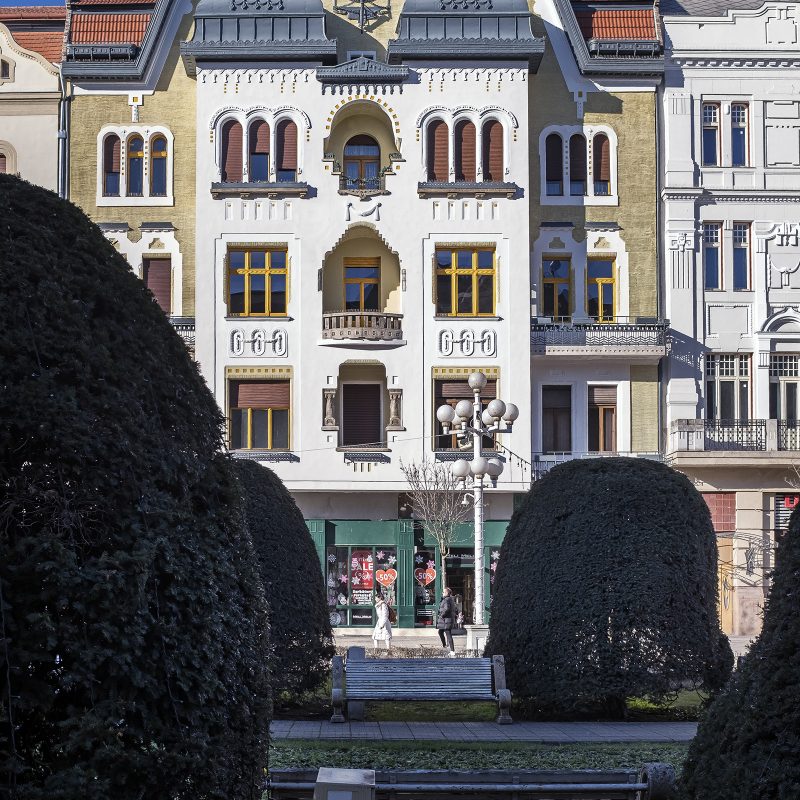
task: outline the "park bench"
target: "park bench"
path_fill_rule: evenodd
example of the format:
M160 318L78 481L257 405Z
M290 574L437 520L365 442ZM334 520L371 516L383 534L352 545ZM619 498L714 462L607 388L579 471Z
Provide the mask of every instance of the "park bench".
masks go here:
M426 658L372 659L364 657L364 647L350 647L345 665L341 656L334 657L332 668L332 722L344 722L343 706L346 702L348 718L352 720L363 719L365 701L489 701L498 703L497 723L510 724L511 692L506 688L504 657L499 655L489 658Z

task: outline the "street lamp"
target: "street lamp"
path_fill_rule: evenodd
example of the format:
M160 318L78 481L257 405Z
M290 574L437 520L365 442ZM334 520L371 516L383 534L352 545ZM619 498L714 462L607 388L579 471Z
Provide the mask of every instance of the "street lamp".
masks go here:
M460 442L467 447L471 437L473 456L472 462L460 458L451 465L451 472L457 480L459 489L471 488L471 492L463 498L466 504L468 495L472 497L474 513L475 567L475 625L484 625L484 515L483 492L485 478L494 488L503 470L503 464L498 458L483 458L481 451L483 437L512 432L513 423L520 414L517 406L498 399L490 400L484 410L481 394L487 383L487 377L481 372L473 372L467 380L473 394L473 400L461 399L455 406L443 405L437 409L436 415L444 434L454 433Z

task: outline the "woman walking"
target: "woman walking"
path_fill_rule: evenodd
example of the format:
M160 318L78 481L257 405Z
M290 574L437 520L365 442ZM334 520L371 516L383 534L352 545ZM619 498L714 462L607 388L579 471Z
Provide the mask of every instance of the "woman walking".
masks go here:
M452 590L448 587L443 588L443 595L439 607L438 614L437 627L442 646L447 651L449 647L448 657L455 657L454 645L453 643L452 632L455 616L455 604L452 595Z
M389 616L389 608L381 595L377 595L375 602L377 621L372 634L374 648L377 649L380 641L385 641L387 650L391 649L392 628Z

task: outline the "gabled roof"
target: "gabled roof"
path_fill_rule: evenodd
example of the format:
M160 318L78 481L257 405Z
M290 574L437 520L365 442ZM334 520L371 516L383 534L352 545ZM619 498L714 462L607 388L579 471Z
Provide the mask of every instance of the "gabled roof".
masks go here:
M61 62L64 39L65 8L56 6L0 6L0 22L8 28L17 44L22 48L38 53L51 63Z
M316 79L324 84L353 84L365 82L383 84L401 83L408 77L409 71L408 67L387 64L363 56L331 67L321 67L316 70Z
M111 44L123 43L140 45L143 39L151 18L150 13L112 14L74 14L70 31L70 43L75 44Z
M196 75L196 61L280 61L336 63L336 39L328 39L325 28L325 13L321 0L199 0L195 12L195 28L193 38L189 41L181 43L181 52L188 75Z
M525 0L406 0L399 15L397 38L389 42L388 59L390 63L397 63L407 59L446 59L471 60L514 59L527 60L533 69L537 68L545 48L544 38L534 37L531 27L532 16Z
M585 40L600 39L616 41L629 40L646 40L658 42L659 38L656 28L656 19L655 10L651 8L615 9L598 8L576 9L575 14L580 28Z

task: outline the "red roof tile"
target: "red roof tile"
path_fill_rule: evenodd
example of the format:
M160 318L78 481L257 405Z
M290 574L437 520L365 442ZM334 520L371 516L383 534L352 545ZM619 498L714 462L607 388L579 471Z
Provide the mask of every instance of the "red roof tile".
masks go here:
M635 40L658 41L659 37L656 27L655 14L652 8L645 9L608 9L576 10L575 15L585 40L596 39L617 41L622 40Z
M141 44L143 38L151 18L150 13L86 14L74 13L71 20L70 42L74 44Z
M72 0L71 5L73 8L89 6L147 6L151 7L155 5L155 0Z
M16 42L25 49L37 52L48 61L56 63L62 61L63 31L14 31L12 35Z
M64 20L66 15L65 7L51 6L0 6L0 21L35 20Z

